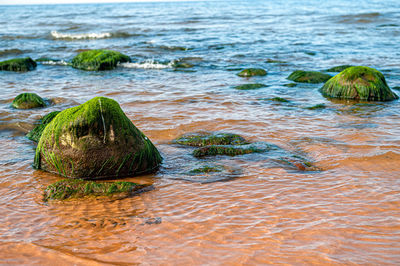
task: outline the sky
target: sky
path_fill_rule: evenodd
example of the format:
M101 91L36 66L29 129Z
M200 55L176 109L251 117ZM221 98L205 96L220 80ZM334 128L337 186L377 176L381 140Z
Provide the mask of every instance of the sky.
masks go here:
M124 2L175 2L190 1L194 1L192 0L0 0L0 5L8 5L29 4L53 4L74 3L105 3Z

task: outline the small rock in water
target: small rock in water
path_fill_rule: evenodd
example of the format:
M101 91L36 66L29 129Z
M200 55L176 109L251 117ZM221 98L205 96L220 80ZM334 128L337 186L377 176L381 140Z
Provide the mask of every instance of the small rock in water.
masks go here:
M247 68L249 69L245 69L238 73L237 75L241 77L246 77L259 76L263 76L267 75L267 71L263 69L259 68Z
M333 77L327 74L315 71L307 71L297 70L293 72L288 76L288 79L296 82L305 83L321 83L326 81Z
M252 90L261 88L266 87L267 87L267 85L258 83L254 83L256 84L245 84L236 86L235 89L240 90Z
M250 144L248 145L237 146L233 145L215 145L205 146L197 149L193 151L193 156L199 158L207 156L225 155L230 156L234 156L247 154L254 153L259 153L264 152L269 150L269 147L266 146L262 147L257 146L257 145Z
M140 185L135 183L129 182L100 182L88 181L80 179L63 179L53 184L48 186L45 190L43 194L43 201L54 200L63 200L71 198L82 198L88 196L109 196L117 194L124 194L128 196L136 192L144 191L142 190L150 185Z
M398 99L398 96L390 90L382 73L375 69L363 66L355 66L347 68L326 82L320 91L324 96L328 97L344 99L348 99L372 101L388 101Z
M14 99L11 106L17 109L29 109L36 108L45 107L46 105L45 101L39 96L35 93L24 93L20 94Z
M90 71L95 71L110 70L115 69L118 63L131 62L130 57L119 52L108 50L90 50L82 52L74 57L71 63L74 68Z
M183 135L175 140L174 139L174 143L183 145L201 147L211 145L239 145L248 144L248 142L242 137L236 134L228 133L221 133L199 132L197 133L190 133Z
M324 71L328 72L340 72L350 67L352 67L352 65L341 65L339 66L333 67Z
M20 58L12 59L0 62L0 70L7 71L23 72L30 71L35 69L37 65L36 62L29 57L25 57L27 58Z

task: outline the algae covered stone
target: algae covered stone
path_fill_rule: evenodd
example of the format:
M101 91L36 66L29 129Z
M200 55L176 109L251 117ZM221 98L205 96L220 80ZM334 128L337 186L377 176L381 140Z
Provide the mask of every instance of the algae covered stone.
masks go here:
M96 97L81 105L61 111L44 129L36 150L34 164L35 168L59 174L65 177L75 178L96 179L129 176L153 172L158 168L163 159L156 148L148 138L139 130L133 124L124 113L117 102L111 99L103 97Z
M8 71L23 72L30 71L35 69L37 65L36 62L29 57L25 57L27 58L20 58L12 59L0 62L0 70Z
M41 136L43 131L45 128L53 119L60 111L55 111L46 115L42 118L39 120L39 124L28 133L27 136L30 140L37 142L39 142Z
M193 156L199 158L207 156L225 155L230 156L234 156L247 154L254 153L261 153L269 150L271 148L265 145L250 144L248 145L237 146L235 145L213 145L201 147L193 151Z
M175 143L183 145L201 147L211 145L239 145L248 144L248 142L242 137L236 134L230 133L225 133L217 132L213 133L207 132L198 132L196 133L189 133L181 136L177 138L174 142Z
M326 70L328 72L340 72L350 67L352 67L352 65L342 65L334 67L333 67Z
M117 194L123 194L128 195L143 191L143 189L150 185L142 185L130 182L100 182L88 181L80 179L65 179L54 183L48 186L45 190L43 194L43 201L54 200L64 200L70 198L80 198L90 196L111 196Z
M263 69L259 68L247 68L249 69L245 69L238 73L237 75L241 77L246 77L259 76L263 76L267 75L267 71Z
M106 50L91 50L82 52L74 57L71 63L72 67L84 70L92 71L107 70L111 70L115 68L119 63L129 62L131 61L130 57L121 53L116 51Z
M265 87L267 87L267 85L259 83L254 83L256 84L245 84L236 86L235 89L240 90L253 90Z
M45 102L41 97L34 93L24 93L20 94L14 99L11 106L17 109L28 109L44 107L47 106Z
M288 76L288 79L296 82L305 83L320 83L325 82L331 78L333 76L331 76L327 74L315 71L307 71L297 70L293 72Z
M363 66L356 66L347 68L335 76L328 80L320 90L323 95L327 97L346 99L350 99L372 101L386 101L398 99L398 96L390 90L382 73L375 69Z

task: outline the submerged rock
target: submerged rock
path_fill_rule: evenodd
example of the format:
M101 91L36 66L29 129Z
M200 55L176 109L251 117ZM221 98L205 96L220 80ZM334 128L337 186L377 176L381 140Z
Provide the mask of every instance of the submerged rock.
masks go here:
M259 153L264 152L269 150L269 147L265 145L262 146L254 144L249 144L251 145L234 146L236 145L213 145L201 147L193 151L193 156L199 158L207 156L225 155L230 156L234 156L247 154L254 153Z
M160 165L162 158L157 149L145 135L133 125L123 112L118 103L111 99L103 97L96 97L79 106L67 109L58 114L44 129L36 150L34 164L35 168L59 174L66 177L74 178L97 179L138 175L155 171Z
M175 143L183 145L201 147L211 145L243 145L248 143L244 138L236 134L228 133L219 133L199 132L197 133L192 133L186 134L174 140L174 144Z
M190 175L205 174L211 173L222 172L224 169L224 167L220 165L215 166L211 165L205 165L194 169L189 172Z
M290 101L284 98L279 97L276 97L268 99L269 100L277 102L283 102L287 103L290 102Z
M361 66L356 66L354 67L350 67L346 69L327 81L320 90L323 95L327 97L346 99L350 99L372 101L388 101L398 99L398 96L390 90L382 73L372 68Z
M82 52L73 58L71 63L72 67L84 70L92 71L107 70L111 70L115 68L118 63L130 62L131 61L130 57L119 52L108 50L90 50Z
M11 106L17 109L30 109L34 108L45 107L46 105L45 101L39 96L37 94L33 93L24 93L20 94L14 99Z
M64 200L70 198L80 198L88 196L109 196L117 194L125 194L126 196L143 191L144 188L150 185L140 185L135 183L129 182L101 182L87 181L80 179L65 179L57 182L53 184L48 186L45 190L43 194L43 201L54 200Z
M325 82L331 78L332 76L320 72L314 71L308 71L296 70L289 75L287 79L297 82L306 83L320 83Z
M247 68L249 69L245 69L238 73L237 75L241 77L246 77L259 76L263 76L267 75L267 71L263 69L259 68Z
M328 72L340 72L350 67L352 67L352 65L341 65L339 66L333 67L324 71Z
M236 86L235 89L240 90L252 90L261 88L266 87L267 87L267 85L258 83L254 83L256 84L245 84Z
M316 105L309 107L304 108L310 110L325 109L326 107L326 105L324 104L316 104Z
M12 59L0 62L0 70L8 71L23 72L30 71L35 69L37 65L36 62L29 57L25 57L27 58L20 58Z
M28 138L29 139L36 142L39 142L41 136L43 131L47 125L51 122L56 115L60 113L60 111L55 111L46 115L42 118L39 120L39 124L26 135Z

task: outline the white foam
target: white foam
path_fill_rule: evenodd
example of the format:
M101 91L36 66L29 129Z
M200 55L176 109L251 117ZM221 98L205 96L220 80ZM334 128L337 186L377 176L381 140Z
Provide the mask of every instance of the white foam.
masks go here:
M75 40L84 39L96 39L109 38L113 35L112 34L107 32L105 33L94 33L76 34L70 34L60 33L56 31L51 31L51 34L53 38L58 39L77 39Z
M44 61L40 62L40 64L47 65L60 65L65 66L69 65L69 63L63 60L59 60L61 61Z
M162 64L152 59L145 60L147 61L136 63L119 63L118 65L122 67L128 68L132 68L151 69L161 69L172 68L174 63L173 61L172 61L167 64Z

